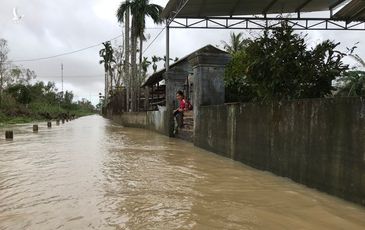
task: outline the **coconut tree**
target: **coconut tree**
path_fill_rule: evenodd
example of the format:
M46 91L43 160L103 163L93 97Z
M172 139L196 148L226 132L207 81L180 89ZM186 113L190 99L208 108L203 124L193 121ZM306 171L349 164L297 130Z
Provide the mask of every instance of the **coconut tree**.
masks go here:
M243 49L248 46L248 45L250 41L249 39L244 39L243 37L243 33L239 33L237 34L233 32L233 33L230 34L230 39L229 43L222 41L223 45L225 50L232 55Z
M166 68L166 60L167 60L166 56L162 57L159 57L159 61L164 61L164 65ZM174 61L175 62L179 60L179 58L175 57L175 59L169 58L170 61Z
M143 60L141 66L142 70L144 74L144 76L147 72L148 68L151 64L151 63L148 59L147 57L143 57Z
M132 50L131 55L131 61L132 69L131 73L132 79L131 77L132 85L131 83L133 89L131 93L132 97L131 104L132 110L136 111L136 101L137 97L135 88L138 88L136 77L137 79L137 65L136 61L137 51L137 41L140 37L140 60L142 63L142 56L143 54L142 47L145 28L145 21L146 17L150 17L156 23L161 23L162 21L160 15L162 11L162 7L156 4L150 4L148 0L134 0L122 2L120 6L117 11L117 18L119 22L123 22L125 13L129 10L132 16L131 35L131 46Z
M105 97L107 101L109 91L112 90L113 85L113 74L112 63L114 63L113 50L113 49L109 40L108 42L106 42L102 43L104 47L99 52L99 56L103 59L99 61L99 64L104 64L105 78ZM109 81L109 76L110 78L110 83Z
M160 58L156 56L152 56L152 61L153 65L152 66L155 74L156 70L157 72L157 67L158 67L156 63L160 61L159 59Z

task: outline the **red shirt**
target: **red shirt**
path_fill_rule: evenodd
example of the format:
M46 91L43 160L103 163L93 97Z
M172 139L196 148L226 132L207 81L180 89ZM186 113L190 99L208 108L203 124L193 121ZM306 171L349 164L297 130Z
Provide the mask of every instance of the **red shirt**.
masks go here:
M179 109L184 110L182 111L187 111L188 110L186 101L184 100L186 99L182 99L180 102Z

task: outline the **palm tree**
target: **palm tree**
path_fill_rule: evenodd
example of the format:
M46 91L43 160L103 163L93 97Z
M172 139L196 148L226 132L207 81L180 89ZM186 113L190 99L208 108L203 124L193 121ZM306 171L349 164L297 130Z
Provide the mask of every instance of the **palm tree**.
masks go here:
M162 57L159 58L160 61L164 61L164 65L166 69L166 59L167 59L165 55L162 59ZM175 62L179 60L179 58L175 57L175 59L169 58L170 61L174 61Z
M141 66L142 70L145 76L146 72L147 74L148 67L152 64L148 59L147 57L143 57L143 60Z
M114 60L113 53L113 49L109 40L106 42L102 43L104 47L99 52L99 56L103 59L99 61L99 64L104 64L105 76L105 98L107 102L107 100L109 91L112 90L113 84L113 70L111 65L115 62ZM109 82L109 77L110 77L110 81Z
M151 17L155 23L161 23L162 21L160 15L162 11L162 7L156 4L150 4L148 0L133 0L129 2L129 1L122 2L120 6L117 11L117 18L119 22L123 22L125 13L130 10L132 16L131 37L131 47L132 45L131 61L132 69L131 74L132 78L131 80L133 89L131 93L132 97L131 104L132 110L136 111L136 101L137 97L135 88L138 87L136 79L137 77L137 65L136 61L137 49L137 41L140 37L140 62L142 62L142 57L143 53L142 48L143 40L143 36L145 28L145 21L146 17Z
M159 62L159 58L156 56L152 56L152 60L153 66L152 65L155 74L156 70L157 72L157 67L158 67L156 63Z
M232 55L233 55L239 51L245 49L248 45L250 41L250 39L247 39L243 38L243 33L239 33L237 34L233 32L233 33L230 34L230 40L229 45L227 42L223 41L222 42L225 50Z

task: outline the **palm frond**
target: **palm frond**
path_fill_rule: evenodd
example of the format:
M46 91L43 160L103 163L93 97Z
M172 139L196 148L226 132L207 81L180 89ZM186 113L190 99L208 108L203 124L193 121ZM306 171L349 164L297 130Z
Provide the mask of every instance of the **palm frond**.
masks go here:
M117 10L116 17L117 15L118 22L122 23L123 21L124 23L124 17L125 13L129 7L130 9L132 4L131 2L122 2Z
M355 54L349 54L349 56L353 58L355 60L363 67L365 67L365 60L360 57L359 55Z

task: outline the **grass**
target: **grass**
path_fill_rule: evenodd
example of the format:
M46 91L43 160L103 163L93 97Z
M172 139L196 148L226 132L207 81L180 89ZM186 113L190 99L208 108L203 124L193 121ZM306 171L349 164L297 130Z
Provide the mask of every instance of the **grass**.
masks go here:
M33 105L26 109L26 111L30 114L26 115L25 115L21 113L15 113L18 115L12 116L7 115L6 111L5 109L1 110L0 111L0 127L4 127L6 125L13 124L17 124L28 123L36 121L44 121L47 119L46 118L39 115L39 113L49 113L52 117L56 117L57 115L61 113L65 113L69 112L69 114L74 114L78 117L86 116L95 114L96 113L86 109L67 110L57 107L59 106L43 105Z

